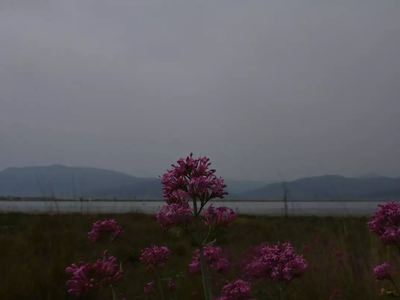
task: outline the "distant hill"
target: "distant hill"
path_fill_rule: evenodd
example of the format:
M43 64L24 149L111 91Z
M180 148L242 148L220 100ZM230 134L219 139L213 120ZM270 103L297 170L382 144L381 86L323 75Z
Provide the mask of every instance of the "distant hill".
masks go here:
M142 178L133 176L119 172L109 170L93 168L73 167L69 167L61 165L15 168L10 168L0 172L0 196L27 197L51 197L72 199L85 198L110 199L162 199L162 186L159 178ZM227 191L231 194L235 194L242 193L262 187L266 183L258 181L249 181L225 180L228 186Z
M238 194L243 193L264 187L267 183L266 182L258 181L245 180L239 181L241 180L236 180L226 179L225 182L227 184L227 188L226 189L229 194L228 197L229 199L229 195L233 196Z
M122 173L108 170L92 168L84 168L68 167L60 165L49 166L16 168L10 168L0 172L0 196L7 196L32 197L51 197L64 198L95 197L102 195L96 191L112 189L118 190L126 186L142 184L149 181L149 179L135 177Z
M394 178L379 176L368 176L355 178L351 178L334 175L304 178L286 183L287 197L288 200L347 200L351 199L358 200L388 200L386 199L400 200L400 178ZM246 193L238 195L241 199L283 199L284 189L282 183L274 183Z
M0 172L0 196L29 197L51 197L71 199L85 198L100 199L162 199L162 186L159 178L141 178L114 171L94 168L70 167L59 165L36 167L10 168ZM371 200L400 200L400 178L385 177L373 174L352 178L334 175L304 178L286 183L286 188L288 192L287 200L346 200L350 199ZM226 180L228 194L227 199L283 199L283 187L282 183L267 184L259 181L228 180Z

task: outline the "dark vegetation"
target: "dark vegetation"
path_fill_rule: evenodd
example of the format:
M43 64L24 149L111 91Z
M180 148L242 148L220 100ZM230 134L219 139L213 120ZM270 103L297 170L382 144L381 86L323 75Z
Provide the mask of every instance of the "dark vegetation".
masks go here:
M127 300L143 299L143 286L154 278L139 261L141 250L153 244L160 246L167 245L171 251L171 258L167 265L166 273L177 274L183 271L183 276L179 282L178 299L202 299L202 287L200 277L189 275L188 266L192 257L192 249L187 239L177 230L163 231L157 223L154 216L136 214L112 215L44 215L0 214L0 300L74 299L67 292L65 283L69 277L65 272L66 267L81 260L93 262L102 256L103 251L107 249L121 262L125 273L123 281L118 290ZM243 261L251 247L264 242L273 243L290 240L297 253L302 253L310 265L303 278L295 280L289 285L287 299L297 300L328 299L335 289L339 289L344 295L343 299L366 300L378 299L380 290L386 284L375 281L372 270L375 266L385 261L397 262L398 254L390 247L384 247L377 236L369 232L366 226L368 218L314 217L240 217L231 229L221 232L217 239L216 245L222 246L231 263L231 272L223 279L232 280L242 276L241 267L234 263ZM114 217L125 231L124 239L109 246L102 244L93 244L88 241L87 234L94 222L105 217ZM265 283L265 291L255 290L255 296L263 294L265 299L277 299L275 288ZM111 299L109 295L104 295L105 299ZM198 296L193 296L193 292L198 292ZM215 287L216 291L221 287Z

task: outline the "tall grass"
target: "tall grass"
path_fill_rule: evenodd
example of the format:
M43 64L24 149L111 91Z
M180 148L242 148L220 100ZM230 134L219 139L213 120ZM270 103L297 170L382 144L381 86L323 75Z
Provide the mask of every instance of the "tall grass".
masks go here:
M192 260L192 249L181 231L175 230L163 231L153 216L132 213L119 215L92 215L70 214L44 215L0 214L0 299L9 300L58 299L73 299L67 292L65 283L69 277L64 271L67 266L82 259L94 261L101 256L106 246L99 244L94 245L87 240L87 232L91 230L92 225L96 220L112 217L123 227L125 234L124 239L108 247L111 254L121 261L126 276L117 290L123 293L127 300L142 299L144 284L152 280L152 275L147 272L139 260L141 250L153 244L161 246L166 244L171 251L171 259L167 265L167 272L185 272L179 281L178 299L202 299L202 289L201 278L189 274L188 265ZM390 247L383 246L377 237L369 232L366 226L368 218L344 217L249 217L243 216L238 219L233 227L218 234L216 244L230 251L229 256L233 262L242 261L251 247L264 242L273 243L290 240L297 253L303 253L309 264L309 268L301 279L294 280L288 290L287 299L328 299L335 289L341 290L345 299L378 299L380 288L386 284L375 280L371 269L384 261L397 261L398 254ZM263 286L255 291L255 296L262 294L264 299L278 299L276 291L265 282L265 290ZM232 265L231 272L223 279L230 280L240 278L242 274L240 265ZM198 296L193 296L193 292L198 292Z

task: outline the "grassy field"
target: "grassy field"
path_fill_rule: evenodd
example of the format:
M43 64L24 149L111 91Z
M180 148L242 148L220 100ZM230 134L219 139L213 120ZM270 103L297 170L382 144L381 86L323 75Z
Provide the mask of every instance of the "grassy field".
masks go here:
M167 264L166 273L176 274L183 272L179 283L179 289L175 295L169 295L168 299L202 299L202 288L200 278L189 274L188 269L193 250L188 240L178 230L163 231L157 223L154 216L136 214L112 215L44 215L0 214L0 299L27 300L74 299L66 293L65 281L69 278L64 269L72 263L80 260L93 261L101 257L106 247L122 263L125 274L124 280L117 290L128 300L143 299L143 286L154 278L147 272L139 260L141 250L151 244L168 246L171 251L171 259ZM367 218L348 217L344 218L334 217L240 217L233 228L219 233L216 244L226 250L232 265L231 272L225 276L224 280L232 280L241 276L240 265L234 264L243 260L251 247L264 242L275 243L279 241L291 241L297 253L302 253L310 265L303 278L294 280L288 287L287 299L293 300L328 299L335 289L341 290L345 299L378 299L380 290L386 284L374 280L372 268L384 261L398 262L398 254L391 248L382 246L377 237L370 233L366 226ZM87 239L87 232L91 230L92 223L106 217L114 217L125 231L124 239L108 247L102 244L93 245ZM265 281L261 288L255 289L257 299L277 299L276 287ZM96 299L111 299L110 295L96 295ZM193 296L193 292L198 292L198 296ZM221 287L215 286L216 292Z

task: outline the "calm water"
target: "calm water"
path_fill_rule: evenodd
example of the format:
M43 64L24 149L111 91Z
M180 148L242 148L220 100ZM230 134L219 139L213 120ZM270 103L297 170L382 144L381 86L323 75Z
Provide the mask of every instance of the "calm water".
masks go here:
M157 200L145 200L141 201L137 200L135 201L32 201L0 201L0 212L48 213L119 213L136 212L154 214L158 212L165 202ZM370 215L377 209L378 204L383 204L386 202L334 201L336 202L307 202L287 202L288 215ZM214 203L214 206L227 206L233 209L239 214L268 215L283 215L285 211L284 202L260 201L219 201Z

